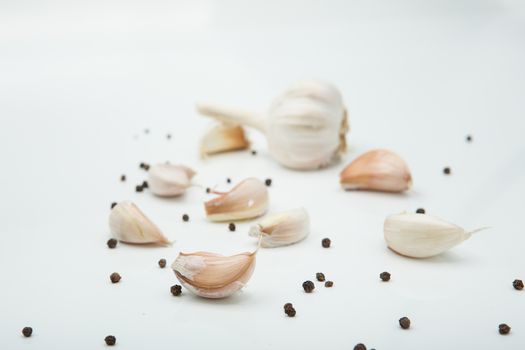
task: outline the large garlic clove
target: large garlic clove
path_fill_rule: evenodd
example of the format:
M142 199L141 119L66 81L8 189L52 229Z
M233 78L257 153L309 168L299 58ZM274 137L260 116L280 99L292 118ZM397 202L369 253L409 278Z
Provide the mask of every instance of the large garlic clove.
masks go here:
M109 223L111 234L120 241L128 243L143 244L159 244L164 245L169 243L168 239L163 234L157 226L148 218L144 214L135 204L129 201L124 201L117 204L111 211L109 218Z
M220 192L214 191L213 193L220 195L204 203L207 217L212 221L221 221L240 220L252 218L260 216L264 214L268 207L268 194L267 187L260 180L253 178L248 178L241 182L228 192Z
M363 154L350 163L340 174L340 182L343 188L347 190L369 190L391 192L402 192L408 190L412 184L412 179L410 171L406 163L396 154L387 150L378 149L367 152Z
M206 133L201 142L201 155L204 156L220 153L245 149L249 147L249 143L245 136L244 130L240 125L236 125L221 123L216 125Z
M155 195L167 197L176 196L183 194L187 188L191 186L191 179L195 176L195 171L194 171L188 167L181 165L176 165L165 163L167 164L157 164L150 167L149 172L148 186L151 192L155 194Z
M303 240L310 232L310 222L308 214L305 209L299 208L271 215L266 217L257 224L251 227L248 235L255 237L261 237L261 246L269 248L293 244Z
M338 89L329 83L317 81L304 81L294 85L274 101L265 117L245 111L208 104L198 104L197 109L201 114L215 118L222 121L253 127L266 134L270 152L275 159L284 166L302 170L317 169L325 166L346 150L346 134L348 130L347 112Z
M386 218L384 225L384 237L389 248L397 253L408 257L419 258L425 258L437 255L446 251L471 237L472 234L481 229L469 232L458 226L426 214L404 213L391 215Z
M190 253L192 254L181 253L173 263L172 268L181 284L196 295L207 298L223 298L229 296L243 288L252 275L255 267L256 257L256 252L250 253L247 252L231 256L224 256L212 253L204 252Z

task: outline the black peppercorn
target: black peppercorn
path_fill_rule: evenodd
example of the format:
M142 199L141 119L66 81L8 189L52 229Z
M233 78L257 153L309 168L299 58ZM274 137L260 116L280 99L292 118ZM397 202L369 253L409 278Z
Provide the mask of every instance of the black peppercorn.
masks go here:
M293 304L291 303L285 303L284 305L284 309L285 311L290 308L293 308Z
M425 214L425 209L423 208L418 208L416 211L416 213L421 214Z
M209 187L207 188L206 189L206 193L210 193L211 189Z
M112 238L107 241L107 245L110 249L114 249L116 246L118 242L116 239Z
M182 218L184 222L188 222L189 221L189 217L188 214L183 214Z
M31 337L33 330L31 327L24 327L22 330L22 335L23 333L24 337Z
M229 178L226 179L227 183L231 183L231 179Z
M143 163L142 161L139 165L140 168L144 169L145 165L144 161Z
M171 138L171 134L168 133L166 136L166 137L169 141Z
M317 273L316 274L316 279L321 282L324 282L325 280L325 275L323 273L319 272Z
M141 192L143 191L143 187L141 185L137 185L135 188L136 192Z
M166 264L166 259L163 258L159 260L158 263L159 267L161 268L165 268Z
M302 286L305 292L307 293L311 293L315 288L315 286L313 282L309 280L303 282Z
M256 154L257 156L257 151L256 150L252 150L251 153L251 154L255 156Z
M388 282L390 280L391 276L391 274L385 271L380 274L380 279L384 282Z
M270 187L272 183L272 179L269 178L265 180L265 182L266 186Z
M469 142L473 141L472 140L472 136L471 135L467 135L466 137L466 141Z
M144 166L144 170L147 171L149 170L150 166L149 164L145 164Z
M326 281L325 283L325 287L329 288L333 287L333 281Z
M399 319L399 325L402 327L400 328L406 329L410 328L411 321L410 320L408 317L403 317Z
M121 276L116 272L115 272L110 275L110 279L112 283L117 283L121 280Z
M450 167L446 167L443 169L443 173L447 175L448 175L452 172L451 171Z
M111 209L112 209L118 204L116 202L112 202L111 205Z
M124 175L121 175L120 179L122 182L126 181L126 175L122 174Z
M229 227L228 225L229 230L233 232L234 231L236 230L236 225L233 223L229 223Z
M112 346L115 345L116 342L116 338L113 336L111 335L107 335L109 336L106 336L104 340L105 340L105 342L108 346Z
M329 238L326 238L322 239L322 247L327 248L329 248L331 244L331 240Z
M149 186L147 181L143 181L142 185L141 185L143 189L150 187Z
M145 128L144 131L145 134L149 134L150 130L147 128Z
M296 313L296 312L295 308L291 307L287 309L286 308L285 313L286 313L288 317L295 317Z
M504 323L499 325L499 333L503 335L505 335L509 333L511 329L511 327Z
M523 290L524 286L524 285L523 281L519 279L515 279L513 282L513 287L517 290Z
M181 286L179 285L175 285L171 286L170 290L172 294L173 295L175 296L179 296L182 292Z
M354 350L367 350L366 346L364 344L360 343L358 343L358 344L354 346Z

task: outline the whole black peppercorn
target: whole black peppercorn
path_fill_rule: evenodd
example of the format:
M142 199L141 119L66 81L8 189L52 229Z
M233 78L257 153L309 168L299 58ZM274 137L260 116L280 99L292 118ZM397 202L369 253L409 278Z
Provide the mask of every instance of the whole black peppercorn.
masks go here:
M111 209L112 209L118 204L116 202L112 202L111 205Z
M116 272L115 272L110 275L110 279L112 283L118 283L121 279L121 275Z
M391 276L391 274L385 271L380 274L380 279L384 282L386 282L390 280Z
M158 263L159 267L161 268L165 268L166 264L166 259L163 258L159 260Z
M149 186L147 181L143 181L142 185L141 185L143 189L150 187Z
M104 340L107 345L110 346L114 346L116 343L116 338L114 336L110 335L106 336Z
M315 286L313 282L309 280L303 282L302 286L305 292L307 293L311 293L315 288Z
M209 187L207 188L206 189L206 193L210 193L211 189Z
M145 128L144 131L145 134L149 134L150 130L147 128Z
M499 325L499 333L503 335L505 335L509 333L511 329L511 327L504 323Z
M473 141L472 140L472 136L471 135L467 135L466 137L466 141L469 142Z
M231 232L232 230L232 232L236 230L236 225L233 223L229 223L228 227Z
M293 308L293 304L291 303L285 303L284 305L284 309L285 311L290 308Z
M189 221L189 217L188 214L183 214L182 218L184 222L188 222Z
M410 328L411 321L410 320L408 317L403 317L399 319L399 325L402 327L400 328L406 329Z
M171 134L168 133L166 136L166 137L169 141L171 138Z
M122 174L124 175L121 175L120 179L122 182L126 181L126 175Z
M144 166L144 170L147 171L149 170L150 166L149 164L145 164Z
M513 287L517 290L523 290L524 286L524 285L523 281L519 279L515 279L513 282Z
M329 288L333 287L333 281L326 281L325 283L325 287Z
M321 282L324 282L325 280L325 275L323 273L319 272L317 273L316 274L316 279Z
M286 313L288 317L295 317L296 313L296 312L295 308L291 307L287 309L286 308L285 313Z
M361 343L358 343L358 344L354 346L354 350L365 350L367 349L365 345Z
M136 192L141 192L143 191L143 187L141 185L137 185L135 188Z
M144 161L143 163L142 161L139 165L140 168L144 169L145 165Z
M425 209L423 208L418 208L416 211L416 213L421 214L425 214Z
M257 151L256 150L252 150L251 153L251 154L255 156L256 154L257 156Z
M33 330L31 327L24 327L22 330L22 335L23 333L24 337L31 337Z
M229 178L226 179L227 183L231 183L231 179Z
M171 286L170 290L172 294L173 295L175 296L179 296L182 292L181 286L179 285L175 285Z
M107 243L108 248L113 249L115 248L118 242L116 239L112 238L108 240Z
M265 183L267 187L270 187L272 183L272 179L269 178L265 180Z
M447 175L448 175L452 172L451 171L450 167L446 167L443 169L443 173Z
M322 247L327 248L329 248L331 245L331 240L329 238L326 238L322 239Z

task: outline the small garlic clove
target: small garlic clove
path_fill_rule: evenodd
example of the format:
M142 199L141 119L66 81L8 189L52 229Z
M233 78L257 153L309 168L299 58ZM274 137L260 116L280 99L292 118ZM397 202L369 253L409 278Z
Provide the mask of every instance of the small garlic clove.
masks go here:
M183 194L187 188L191 186L191 180L196 173L188 167L182 165L164 164L157 164L150 167L149 172L148 185L151 192L158 196L162 196L166 197L177 196Z
M393 214L386 218L384 225L384 237L389 248L401 255L416 258L425 258L437 255L446 251L471 237L473 233L479 231L466 232L463 228L426 214L409 213Z
M224 256L217 254L205 252L190 253L192 254L181 253L173 263L172 266L176 276L183 286L195 294L202 297L209 298L223 298L229 296L243 288L252 275L255 267L256 257L256 252L250 253L247 252L231 256Z
M412 184L412 179L410 171L404 160L394 153L387 150L380 149L367 152L363 154L350 163L340 174L340 183L345 190L368 190L390 192L402 192L408 190Z
M212 192L219 195L219 196L204 203L207 217L212 221L219 221L242 220L257 217L263 215L266 211L268 207L268 194L267 187L260 180L253 178L248 178L241 182L228 192Z
M111 234L120 241L128 243L141 244L156 244L165 245L170 243L157 226L148 218L144 214L135 204L129 201L124 201L117 204L111 211L109 219L109 223Z
M221 123L216 125L206 133L201 142L201 153L202 157L214 154L245 149L249 147L249 143L245 136L244 130L240 125L236 125L224 123Z
M255 237L261 237L261 246L268 248L294 244L306 238L310 232L310 222L308 214L306 210L302 208L299 208L271 215L266 217L257 224L251 227L248 235Z

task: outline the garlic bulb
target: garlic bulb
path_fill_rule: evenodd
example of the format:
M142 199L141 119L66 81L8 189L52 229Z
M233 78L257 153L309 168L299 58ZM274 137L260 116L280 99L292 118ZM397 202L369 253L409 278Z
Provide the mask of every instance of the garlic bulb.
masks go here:
M209 104L198 104L197 109L201 114L215 118L222 121L253 127L264 133L267 138L270 153L278 162L287 167L302 170L316 169L326 166L346 150L346 142L345 135L348 130L347 114L340 93L336 87L328 83L317 81L304 81L294 85L275 100L271 106L266 116L259 116L253 113Z
M246 138L243 128L241 126L224 123L221 123L216 125L206 133L201 142L201 156L206 156L219 153L232 151L245 149L249 147L249 143Z
M308 214L305 209L301 208L271 215L266 217L257 224L251 227L248 235L255 237L261 237L261 247L275 247L293 244L303 240L310 232L310 222Z
M253 178L248 178L241 182L228 192L223 192L213 191L212 193L220 195L204 203L207 217L212 221L221 221L240 220L252 218L260 216L266 212L268 205L268 194L267 187L260 180Z
M165 197L176 196L183 194L187 188L191 186L191 180L196 173L188 167L182 165L164 164L157 164L150 167L149 172L148 186L152 193L156 195Z
M340 174L340 182L343 188L347 190L369 190L389 192L402 192L408 190L412 184L412 179L410 171L406 163L396 154L387 150L378 149L367 152L363 154L350 163Z
M229 296L244 287L252 275L255 267L256 257L256 252L250 253L247 252L231 256L224 256L217 254L205 252L190 253L192 254L181 253L173 263L172 268L181 284L196 295L207 298L221 298Z
M168 240L154 223L144 215L140 209L133 203L129 201L125 201L117 204L111 211L109 218L109 222L110 230L113 236L120 241L129 243L142 244L160 244L162 245L169 244Z
M472 234L482 229L480 229L469 232L458 226L426 214L409 213L393 214L386 218L384 225L384 237L389 248L399 254L410 257L417 258L424 258L434 256L446 251L471 237Z

